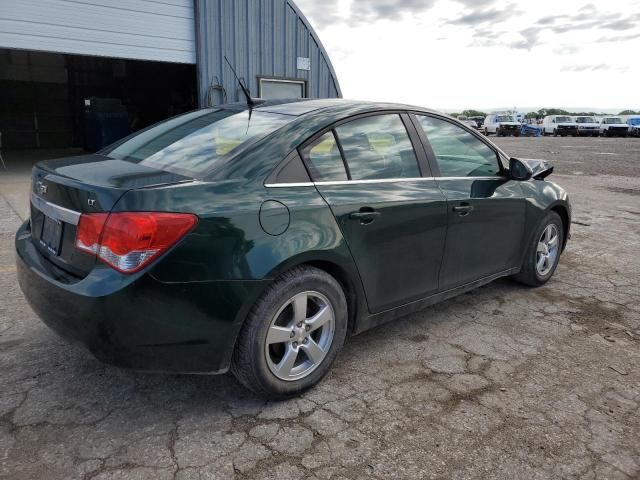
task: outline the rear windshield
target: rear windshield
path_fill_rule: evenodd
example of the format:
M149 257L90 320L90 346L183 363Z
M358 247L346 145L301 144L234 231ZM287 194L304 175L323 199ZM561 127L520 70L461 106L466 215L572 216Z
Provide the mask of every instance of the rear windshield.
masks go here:
M188 113L168 120L127 138L123 141L108 147L100 153L114 159L130 161L166 171L188 176L196 176L210 170L215 164L239 151L242 147L278 129L295 118L291 116L257 111L247 111L239 112L228 110L217 110L207 109Z

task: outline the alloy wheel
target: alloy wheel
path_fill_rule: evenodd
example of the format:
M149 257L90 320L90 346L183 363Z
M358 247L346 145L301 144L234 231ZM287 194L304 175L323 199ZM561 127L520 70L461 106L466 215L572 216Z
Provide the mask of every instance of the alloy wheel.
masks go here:
M552 223L545 228L539 240L536 253L536 270L539 276L544 277L549 274L555 264L559 251L559 231L557 226Z
M323 294L315 291L306 291L297 294L288 300L278 311L271 321L265 340L265 352L267 364L271 372L280 379L286 381L292 381L299 380L309 375L322 363L330 349L333 340L335 329L335 314L330 302Z

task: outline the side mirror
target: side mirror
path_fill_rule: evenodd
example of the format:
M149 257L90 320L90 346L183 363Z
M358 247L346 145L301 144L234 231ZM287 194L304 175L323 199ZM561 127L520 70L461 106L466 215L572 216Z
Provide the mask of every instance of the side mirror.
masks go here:
M519 181L527 181L531 179L533 174L527 165L521 161L515 158L511 158L509 164L509 175L511 179Z

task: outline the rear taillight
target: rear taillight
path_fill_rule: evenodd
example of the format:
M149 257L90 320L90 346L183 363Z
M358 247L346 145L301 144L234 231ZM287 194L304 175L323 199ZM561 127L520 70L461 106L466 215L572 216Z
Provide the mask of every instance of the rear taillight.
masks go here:
M76 241L76 247L81 250L95 255L113 268L123 273L130 274L138 271L162 254L187 234L196 224L198 220L197 216L190 214L150 212L119 212L110 214L82 214L77 228Z
M95 255L98 253L100 236L106 220L109 215L105 213L99 213L95 214L85 214L81 215L76 232L76 247L81 250Z

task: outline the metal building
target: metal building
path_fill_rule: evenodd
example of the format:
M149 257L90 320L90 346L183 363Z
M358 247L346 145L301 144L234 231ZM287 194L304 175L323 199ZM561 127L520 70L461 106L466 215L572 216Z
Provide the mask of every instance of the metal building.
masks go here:
M199 88L202 104L220 103L227 99L238 100L238 88L224 60L224 54L228 57L240 77L246 81L253 95L265 98L302 97L326 98L341 97L341 91L334 71L326 51L308 21L291 0L269 0L265 1L245 0L196 0L196 38Z
M133 131L172 115L194 108L241 100L237 83L225 60L226 56L254 95L267 98L300 97L340 97L342 92L328 56L313 28L292 0L0 0L0 130L5 148L86 147L87 109L108 109L114 119L119 114L126 123L118 132Z

